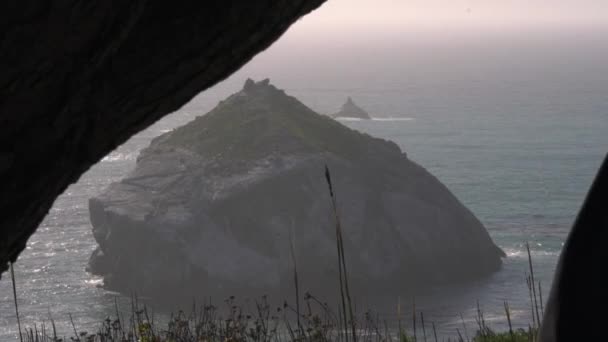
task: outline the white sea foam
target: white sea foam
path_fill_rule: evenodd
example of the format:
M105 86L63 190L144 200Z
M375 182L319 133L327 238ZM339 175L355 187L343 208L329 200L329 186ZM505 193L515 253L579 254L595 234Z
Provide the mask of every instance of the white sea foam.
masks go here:
M95 286L102 285L103 283L103 278L101 277L93 277L95 278L88 279L84 281L86 283L84 284Z
M415 119L416 118L408 117L377 117L370 119L373 121L384 121L388 122L397 121L414 121Z
M110 153L110 154L103 158L101 162L111 162L120 161L131 160L135 159L135 158L137 154L135 153Z
M355 118L347 117L338 117L337 120L344 121L373 121L384 122L405 121L414 121L415 119L416 118L406 117L375 117L368 120L368 119Z
M338 117L335 119L342 121L361 121L364 119L359 118L343 117Z
M527 251L523 249L505 248L503 248L504 251L509 258L527 258ZM531 250L531 254L533 257L536 256L554 256L559 255L559 252L555 251L539 250Z

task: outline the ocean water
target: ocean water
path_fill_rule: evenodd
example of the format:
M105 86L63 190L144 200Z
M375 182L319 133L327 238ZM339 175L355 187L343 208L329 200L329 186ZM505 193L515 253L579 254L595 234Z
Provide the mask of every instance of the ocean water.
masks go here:
M321 48L317 43L309 43L294 57L290 40L281 41L224 82L197 97L190 103L136 136L103 159L60 196L15 265L22 324L29 326L53 318L62 332L70 334L69 313L79 330L92 330L100 320L115 312L115 301L126 307L129 298L98 288L102 280L84 271L89 257L95 247L88 216L87 201L112 182L120 179L132 169L139 151L154 137L205 113L226 96L240 89L247 76L256 79L270 77L273 83L321 113L335 112L349 95L376 119L369 121L343 120L344 125L396 142L409 156L439 178L484 223L494 240L508 255L501 270L488 277L466 285L435 289L415 297L417 310L424 311L427 322L435 321L441 334L454 334L456 327L463 331L461 313L471 335L475 328L474 315L478 301L491 327L504 328L503 300L509 301L516 326L526 326L530 320L530 305L525 279L527 260L524 243L530 241L536 278L541 282L544 296L548 294L554 269L564 241L608 147L608 71L606 42L594 35L571 40L533 37L515 39L472 37L455 41L424 41L405 39L399 44L346 45L336 47L335 53L310 53ZM0 282L0 340L14 340L17 332L10 280L6 275ZM373 308L394 324L398 301L409 312L414 299L410 293L400 298L371 299L355 295L359 307Z

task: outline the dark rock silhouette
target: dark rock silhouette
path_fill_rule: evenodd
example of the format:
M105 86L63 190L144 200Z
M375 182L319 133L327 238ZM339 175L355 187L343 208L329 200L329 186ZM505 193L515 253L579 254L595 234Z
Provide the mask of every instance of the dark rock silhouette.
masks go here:
M538 342L594 341L602 341L605 335L603 314L588 314L599 308L603 308L608 301L608 294L606 290L608 283L608 274L604 270L608 257L608 251L605 247L608 235L608 212L605 207L608 202L608 155L604 155L604 160L588 192L567 239L560 256L555 273L549 297L547 301Z
M364 110L362 108L355 104L351 97L348 97L346 102L342 106L340 111L330 116L334 118L350 118L367 119L371 119L370 115Z
M158 298L169 291L185 294L209 294L274 293L293 290L293 269L288 247L294 242L302 291L335 294L337 276L335 231L324 173L325 164L331 169L343 226L346 254L353 288L360 291L401 291L408 287L473 279L499 269L504 254L492 241L481 223L435 177L405 156L396 144L355 131L326 116L320 115L265 81L255 83L249 79L242 90L223 101L209 113L180 128L156 138L139 156L135 170L123 180L113 184L101 195L90 200L90 212L94 235L100 246L90 261L91 271L104 276L106 287L126 292L131 291Z
M164 2L160 1L120 1L116 0L90 1L26 1L1 2L0 6L0 145L0 274L7 269L7 263L15 260L57 197L87 169L134 134L150 125L166 114L175 111L201 91L224 79L277 39L295 20L319 6L325 0L224 0Z

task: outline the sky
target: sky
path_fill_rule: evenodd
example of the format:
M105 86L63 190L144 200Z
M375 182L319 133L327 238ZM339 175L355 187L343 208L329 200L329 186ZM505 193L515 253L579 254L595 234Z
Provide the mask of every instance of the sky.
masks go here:
M608 54L608 0L328 0L321 7L300 19L275 43L257 56L233 77L229 93L239 88L247 77L258 79L269 77L277 84L286 88L318 86L339 87L349 80L354 84L375 80L379 84L407 82L432 82L439 79L461 81L463 77L483 79L491 75L512 75L523 78L541 73L545 79L549 75L555 80L567 80L575 74L585 73L586 79L603 84L605 73L597 71L598 66L603 66ZM435 85L424 83L430 89ZM503 69L512 70L506 74Z
M318 71L324 67L334 73L344 68L350 74L367 70L373 74L373 66L384 65L407 65L414 69L419 65L449 65L449 70L461 67L476 58L482 63L489 60L497 66L516 58L521 64L540 66L547 60L568 64L571 60L584 61L589 59L605 57L608 38L608 0L328 0L321 7L297 21L281 38L266 51L256 57L248 70L254 70L261 74L294 74L298 72L307 73L306 66Z
M599 30L608 27L608 0L328 0L322 7L304 18L291 29L296 33L305 35L347 32L353 34L359 32L372 32L377 33L456 30L522 31L541 30L545 31L560 30Z

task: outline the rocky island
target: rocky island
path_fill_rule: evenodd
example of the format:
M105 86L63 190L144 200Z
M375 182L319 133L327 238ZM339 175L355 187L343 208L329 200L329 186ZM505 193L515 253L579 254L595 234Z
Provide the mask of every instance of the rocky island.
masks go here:
M289 246L294 245L301 290L336 295L338 277L335 227L324 172L325 164L331 170L343 229L345 249L352 291L402 291L406 288L474 279L500 269L504 253L495 245L479 220L436 178L405 155L396 144L355 131L328 117L316 113L266 80L257 82L248 79L242 90L219 103L216 108L186 125L157 137L140 154L134 171L120 182L113 183L100 195L89 200L89 208L94 237L100 246L92 254L89 265L91 272L103 276L106 288L159 298L168 294L273 294L293 291L293 267Z
M348 97L346 102L342 106L339 112L331 115L334 119L341 118L361 119L368 120L372 117L363 109L356 104L354 102L351 97Z

